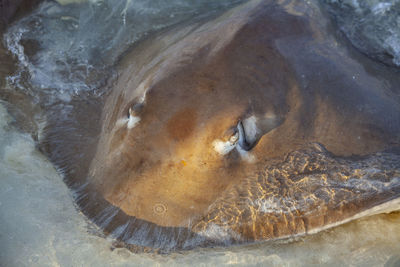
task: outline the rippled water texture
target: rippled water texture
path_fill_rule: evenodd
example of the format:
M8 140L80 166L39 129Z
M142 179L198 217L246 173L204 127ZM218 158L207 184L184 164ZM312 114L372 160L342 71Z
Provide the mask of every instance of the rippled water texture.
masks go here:
M20 88L24 88L24 76L29 75L31 84L27 86L35 88L29 90L51 91L50 97L68 101L72 95L87 91L93 91L103 87L110 74L110 69L116 60L130 45L153 32L184 21L189 19L194 20L217 13L221 10L240 2L239 0L215 1L175 1L171 4L161 1L117 1L110 0L106 1L77 1L82 4L72 4L61 6L55 1L45 1L30 15L20 20L15 25L10 27L4 37L6 46L19 60L19 70L12 76L8 77L9 82Z
M129 52L132 45L156 34L184 25L201 24L213 19L244 1L236 0L173 1L117 0L64 1L62 6L54 1L44 1L30 14L11 24L3 35L3 46L0 51L4 65L0 71L0 266L88 266L181 265L294 266L337 265L360 266L400 266L400 212L399 194L400 188L400 157L398 152L389 150L360 157L336 157L319 144L311 143L289 153L282 159L272 160L263 168L221 194L209 208L208 214L190 226L201 238L190 240L187 251L164 254L146 253L133 253L137 245L148 246L174 246L172 241L159 237L159 243L147 240L148 229L121 232L121 225L110 223L119 210L108 207L89 219L80 210L87 199L79 190L86 190L87 183L71 179L63 181L63 175L77 176L88 171L88 157L94 155L94 151L84 152L81 147L89 147L97 142L101 109L104 105L104 96L109 94L119 76L115 64ZM335 22L327 28L338 26L345 36L336 36L344 43L349 40L353 46L369 57L385 64L370 84L380 86L389 92L393 88L377 79L391 79L400 63L400 1L346 1L322 0L318 1L276 1L276 5L285 6L287 12L300 17L320 16L320 3ZM368 67L355 67L353 79L356 84L360 73L373 72L380 67L352 50L351 57L360 58ZM303 49L290 46L290 40L281 39L278 43L282 54L291 55ZM323 52L342 45L329 39L315 48L328 58L336 55ZM216 244L234 246L211 248L198 248L205 240L217 240ZM167 212L168 206L157 202L153 212L161 216ZM44 150L50 157L66 159L52 162L42 154ZM121 240L132 245L131 250L122 247ZM311 81L303 77L304 88ZM300 66L294 59L293 69ZM49 142L41 142L46 134ZM100 228L105 228L110 235L106 235ZM174 42L172 37L163 43ZM369 209L378 204L382 204L379 208ZM253 243L239 245L247 240ZM369 110L368 105L359 108ZM58 129L64 129L61 137ZM318 75L304 72L307 76Z
M367 55L384 63L393 66L400 67L400 1L396 0L381 1L379 0L322 0L330 12L335 18L340 28L350 40L354 46Z

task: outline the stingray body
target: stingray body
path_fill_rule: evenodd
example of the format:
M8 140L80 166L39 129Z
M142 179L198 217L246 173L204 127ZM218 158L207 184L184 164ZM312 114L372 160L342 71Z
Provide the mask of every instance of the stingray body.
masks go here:
M86 103L79 99L73 100L69 116L50 114L42 147L65 174L67 183L74 190L77 203L81 210L107 233L127 244L166 249L184 249L201 245L224 244L281 238L314 232L368 214L398 209L400 193L400 158L395 148L399 146L400 128L399 79L395 72L364 57L332 33L331 25L322 16L317 7L308 8L303 1L251 1L209 21L167 30L140 43L122 57L117 78L104 102L100 99Z

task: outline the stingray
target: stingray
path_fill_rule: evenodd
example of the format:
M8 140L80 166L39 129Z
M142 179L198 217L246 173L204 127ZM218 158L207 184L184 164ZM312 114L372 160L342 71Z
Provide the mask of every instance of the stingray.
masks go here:
M312 233L368 215L396 210L400 208L400 122L399 77L395 70L368 59L348 44L316 6L308 7L304 1L251 1L208 21L175 26L147 38L122 55L118 65L118 77L109 85L110 91L106 96L89 99L77 96L68 104L53 105L47 115L47 124L39 145L63 174L74 195L78 208L103 231L125 245L165 250L188 249L200 246L226 245L291 237Z

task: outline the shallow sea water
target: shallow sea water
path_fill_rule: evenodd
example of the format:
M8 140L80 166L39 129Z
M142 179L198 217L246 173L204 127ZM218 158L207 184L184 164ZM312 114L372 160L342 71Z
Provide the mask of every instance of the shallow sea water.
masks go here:
M71 193L54 167L37 149L31 136L18 130L15 126L14 120L7 111L5 102L0 103L0 266L132 266L141 265L158 266L162 265L175 266L195 265L200 266L218 266L223 265L246 266L379 266L400 266L400 212L377 215L355 221L312 235L293 239L224 248L210 248L163 255L145 253L135 254L124 248L115 248L112 240L103 237L96 227L87 220L85 216L76 209ZM63 90L65 84L62 76L56 76L59 91L57 97L70 98ZM49 67L33 60L31 71L38 71L42 67ZM90 90L86 86L79 87L81 81L78 76L75 90ZM36 82L41 85L46 77L38 75ZM54 86L54 79L44 86L50 88ZM85 53L75 60L85 60Z

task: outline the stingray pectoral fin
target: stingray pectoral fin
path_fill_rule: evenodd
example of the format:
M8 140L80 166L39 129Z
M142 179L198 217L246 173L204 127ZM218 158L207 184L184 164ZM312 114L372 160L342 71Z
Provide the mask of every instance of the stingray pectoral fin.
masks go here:
M246 179L239 185L224 193L212 206L208 215L194 227L197 232L208 237L215 229L226 234L226 238L233 242L251 240L279 239L298 235L311 234L352 220L379 213L392 211L400 209L400 174L398 167L400 160L400 155L392 154L380 154L357 160L333 157L323 149L310 146L307 150L297 151L289 154L284 162L267 168L264 172L258 174L257 179Z

